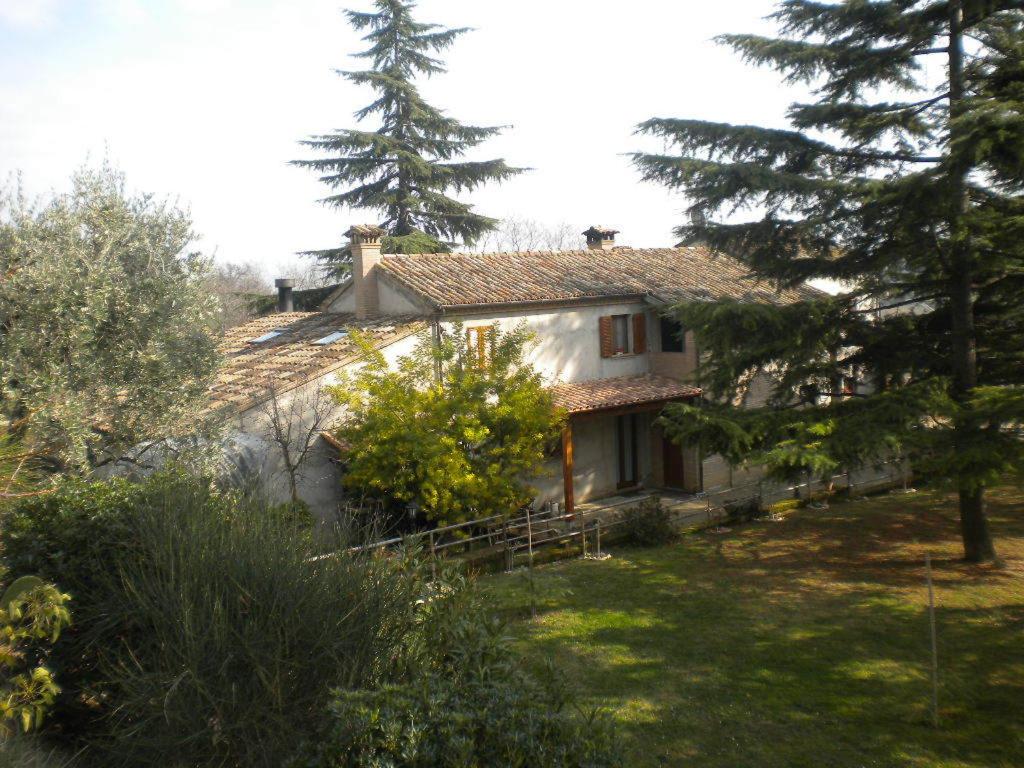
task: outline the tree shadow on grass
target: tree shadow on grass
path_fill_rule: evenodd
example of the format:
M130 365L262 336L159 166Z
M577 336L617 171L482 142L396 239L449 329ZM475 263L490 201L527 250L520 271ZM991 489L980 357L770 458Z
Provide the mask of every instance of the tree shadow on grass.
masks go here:
M946 557L935 564L940 600L938 611L941 728L930 727L929 639L920 546L946 554L959 544L947 518L914 506L870 513L841 507L778 524L754 525L726 536L689 538L676 547L628 551L606 563L580 562L537 574L541 584L554 577L572 592L545 599L541 620L528 628L527 650L537 658L553 657L591 702L615 707L635 747L636 765L781 766L1024 765L1024 580L1010 571L979 571ZM1009 534L1017 533L1020 520L995 514L993 522ZM1006 535L1007 551L1016 558L1020 540Z

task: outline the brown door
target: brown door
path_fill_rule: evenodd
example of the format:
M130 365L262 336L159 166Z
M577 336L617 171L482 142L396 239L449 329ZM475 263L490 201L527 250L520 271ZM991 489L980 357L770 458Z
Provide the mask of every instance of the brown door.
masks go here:
M682 489L686 487L683 456L681 447L666 438L662 438L663 450L664 483L666 487Z

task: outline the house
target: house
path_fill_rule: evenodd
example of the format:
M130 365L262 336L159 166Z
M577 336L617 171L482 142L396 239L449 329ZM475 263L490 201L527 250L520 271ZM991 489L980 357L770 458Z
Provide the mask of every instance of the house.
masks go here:
M267 428L264 402L270 389L293 398L335 381L339 372L358 363L358 353L347 333L358 328L391 361L409 352L423 333L443 333L461 323L469 344L481 344L492 327L509 328L524 322L537 336L529 361L551 384L556 402L569 413L560 455L552 457L547 472L535 481L539 502L559 502L570 512L574 505L636 487L663 487L695 492L738 482L723 460L667 441L655 421L665 403L698 399L702 393L692 380L699 353L699 340L661 313L679 300L734 299L778 303L793 302L807 295L801 289L771 290L750 280L744 265L700 247L634 248L615 246L616 230L594 226L586 231L586 251L381 255L382 229L356 225L349 230L353 263L351 277L328 295L319 312L283 312L254 320L229 332L223 346L228 362L211 394L216 404L232 412L236 432L258 438ZM324 514L337 503L340 484L330 462L331 446L322 444L301 487L303 498ZM280 280L281 309L289 309L289 283Z

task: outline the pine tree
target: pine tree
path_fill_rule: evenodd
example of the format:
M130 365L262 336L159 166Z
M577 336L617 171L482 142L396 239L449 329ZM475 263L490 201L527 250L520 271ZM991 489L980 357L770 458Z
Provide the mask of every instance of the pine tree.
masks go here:
M327 158L292 161L322 174L320 180L339 192L322 201L335 207L372 209L385 215L381 224L390 234L382 244L385 252L444 251L455 240L468 245L497 226L498 220L474 212L473 206L450 197L445 193L470 191L487 182L505 180L526 170L508 166L503 160L459 161L462 156L505 128L466 126L424 101L415 84L417 76L429 77L446 71L441 61L431 54L446 50L467 28L450 29L413 20L414 3L409 0L375 0L376 13L345 11L355 29L368 31L364 38L370 47L355 55L372 63L369 70L338 72L356 84L370 86L378 95L374 101L354 114L359 122L377 115L381 125L374 131L350 129L313 137L301 143L323 153ZM347 249L343 248L312 252L337 271L347 271Z
M815 100L790 106L790 130L676 119L651 119L638 132L661 138L673 149L663 154L636 153L633 160L645 178L688 193L692 220L677 233L743 259L754 277L779 285L798 285L814 279L840 280L845 292L788 306L756 306L730 302L681 305L677 313L699 336L707 356L700 375L712 398L706 408L674 407L665 417L669 431L737 461L786 453L785 465L854 467L883 455L912 455L923 472L949 480L957 490L965 555L969 561L993 560L995 553L985 511L985 487L1024 462L1021 428L1024 414L1024 12L1020 0L784 0L773 15L782 36L726 35L720 39L754 64L772 66L790 82L809 83ZM738 394L753 371L771 371L776 383L769 407L743 412L722 404Z

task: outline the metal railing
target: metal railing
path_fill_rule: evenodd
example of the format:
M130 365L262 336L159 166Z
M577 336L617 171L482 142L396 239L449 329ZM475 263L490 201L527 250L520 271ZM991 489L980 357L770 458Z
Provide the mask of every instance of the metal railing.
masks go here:
M440 556L458 556L475 559L502 558L506 570L513 570L517 557L526 554L532 557L536 550L560 544L570 545L578 541L582 554L602 554L602 538L627 522L624 512L654 497L662 498L678 526L696 530L721 526L729 517L729 506L757 501L760 509L787 499L808 500L813 494L829 490L852 493L859 488L870 489L894 486L907 480L906 468L897 462L884 462L873 468L898 467L902 472L883 474L877 472L856 481L849 472L835 474L827 481L820 479L788 485L759 480L742 485L715 489L686 496L662 495L655 491L636 497L624 498L602 506L577 508L573 513L556 512L549 505L538 511L528 506L512 517L494 515L401 536L397 536L350 548L349 552L371 552L406 545L423 546L433 565Z

